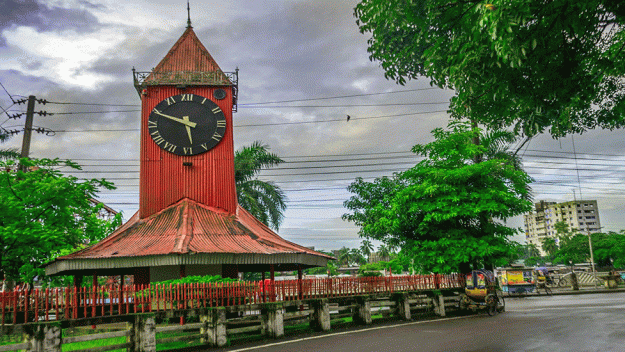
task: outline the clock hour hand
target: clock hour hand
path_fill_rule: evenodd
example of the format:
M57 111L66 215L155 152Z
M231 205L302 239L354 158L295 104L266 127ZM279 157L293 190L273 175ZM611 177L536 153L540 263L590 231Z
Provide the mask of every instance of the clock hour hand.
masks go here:
M155 109L154 108L154 112L159 115L172 120L183 124L191 128L195 128L197 124L188 120L181 119L179 118L164 114L159 111Z
M193 144L191 132L191 127L188 125L185 126L190 142L191 146ZM181 118L185 121L189 122L189 116L184 116Z

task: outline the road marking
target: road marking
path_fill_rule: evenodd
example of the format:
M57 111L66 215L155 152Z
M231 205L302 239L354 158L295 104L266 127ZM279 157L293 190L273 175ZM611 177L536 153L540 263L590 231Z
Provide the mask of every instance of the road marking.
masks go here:
M255 350L275 346L298 342L323 338L334 336L344 335L357 333L377 330L398 327L398 326L413 325L423 324L433 322L448 321L453 320L464 319L472 317L476 317L473 315L458 317L446 318L423 321L419 321L385 326L374 327L350 331L327 334L316 336L303 338L287 341L273 343L260 346L250 347L233 350L229 350L228 352L239 352Z

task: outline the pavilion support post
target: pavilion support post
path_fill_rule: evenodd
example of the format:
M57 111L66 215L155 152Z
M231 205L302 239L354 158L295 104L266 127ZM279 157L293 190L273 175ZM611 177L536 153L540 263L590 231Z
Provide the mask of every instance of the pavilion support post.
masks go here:
M276 300L275 287L275 277L274 266L272 263L270 266L270 291L270 301L274 302Z
M180 278L182 278L186 277L186 265L180 265L179 271L180 275ZM180 317L180 325L184 325L185 324L185 320L184 315Z
M298 273L298 296L299 300L302 300L303 298L303 284L302 280L303 274L302 269L300 264L297 265Z
M354 322L360 324L367 325L372 323L371 310L371 305L369 299L366 297L359 297L356 304L353 318Z
M73 283L74 287L79 288L82 286L83 278L83 276L81 275L74 275L73 278Z
M262 271L261 276L261 280L260 284L261 294L262 295L261 300L263 303L266 302L266 296L267 298L265 283L266 276L265 275L265 271Z
M329 304L327 299L323 299L319 300L316 300L311 303L313 310L312 316L310 320L310 325L313 330L322 331L329 331L331 328L330 315Z
M119 294L119 313L122 314L123 314L124 302L124 291L125 275L123 274L121 275L120 275Z

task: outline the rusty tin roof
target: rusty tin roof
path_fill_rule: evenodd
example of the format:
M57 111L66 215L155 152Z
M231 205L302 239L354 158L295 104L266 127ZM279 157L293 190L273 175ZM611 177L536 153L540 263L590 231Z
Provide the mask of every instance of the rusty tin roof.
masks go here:
M79 271L144 266L187 264L292 264L300 263L305 266L322 266L334 258L286 240L282 238L238 205L237 214L230 214L220 209L207 206L187 198L145 219L140 219L137 213L126 223L111 235L97 244L66 256L60 257L46 267L46 275L53 275L68 271Z
M166 55L143 82L147 85L174 85L178 84L227 86L233 84L224 73L193 31L192 27L188 27L183 34Z

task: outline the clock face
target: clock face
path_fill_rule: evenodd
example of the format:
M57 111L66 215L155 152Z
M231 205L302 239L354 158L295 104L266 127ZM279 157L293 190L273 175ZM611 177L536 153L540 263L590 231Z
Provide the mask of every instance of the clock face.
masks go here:
M215 147L222 139L226 130L226 119L222 110L211 100L203 96L192 94L180 94L168 98L157 104L150 114L148 120L148 130L154 142L165 150L177 155L195 155L203 153Z

